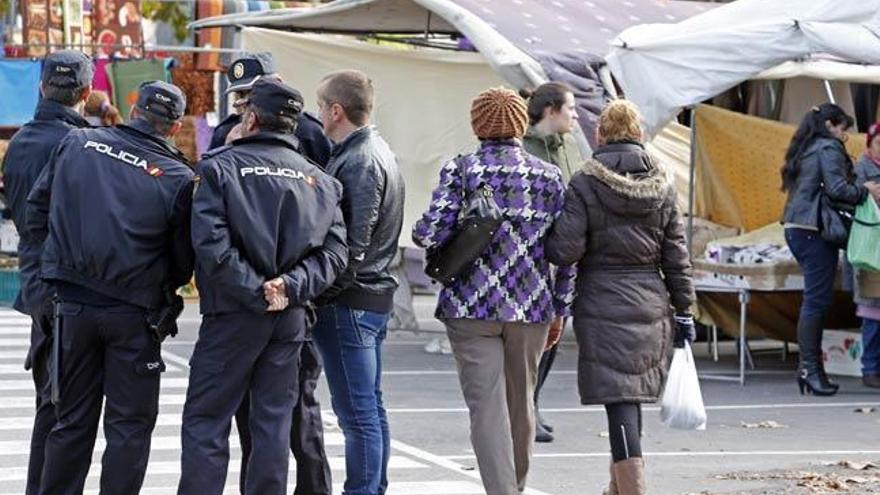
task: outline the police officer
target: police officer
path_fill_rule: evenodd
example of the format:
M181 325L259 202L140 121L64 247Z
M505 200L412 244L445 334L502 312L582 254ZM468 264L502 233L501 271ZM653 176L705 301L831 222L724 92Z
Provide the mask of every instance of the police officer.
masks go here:
M178 87L159 81L142 84L129 126L73 130L61 141L28 198L27 233L45 244L40 261L40 276L54 285L58 295L52 363L52 393L59 421L47 437L40 495L81 494L88 473L103 401L106 448L102 459L101 490L103 494L138 494L148 462L150 439L158 411L159 379L164 367L160 354L160 340L175 328L156 324L158 317L166 314L170 293L190 280L194 261L189 237L194 173L185 163L185 157L166 140L180 130L186 101Z
M36 495L39 491L39 480L42 469L45 437L56 422L53 408L49 397L48 352L51 346L52 302L53 290L37 276L41 244L24 235L26 202L27 196L48 160L53 149L71 129L89 126L77 110L89 96L93 70L91 60L81 52L65 50L52 53L45 58L42 72L40 90L42 98L38 104L33 120L24 125L11 140L2 164L7 206L11 211L13 222L21 235L18 249L21 288L13 308L32 317L31 346L25 361L25 368L31 370L36 391L36 411L32 437L25 495Z
M243 493L269 495L286 493L292 412L299 395L298 370L311 316L308 302L332 284L337 274L344 269L348 257L340 203L342 195L341 185L298 154L299 144L293 133L302 109L302 96L295 90L275 80L256 81L243 108L242 137L205 155L196 168L201 179L193 200L193 245L197 255L196 278L200 294L203 321L192 358L182 429L182 472L178 494L210 495L223 493L228 461L229 423L245 396L250 397L250 428L252 443Z
M294 495L331 495L332 489L331 473L324 446L320 404L314 394L322 370L318 352L312 340L304 342L301 366L299 370L300 400L295 407L293 426L290 439L292 451L296 460L297 489ZM264 79L281 80L275 71L274 61L271 53L247 54L230 65L227 76L230 85L227 92L234 95L236 111L242 111L248 95L255 82ZM299 152L313 162L323 167L328 163L330 152L330 142L324 135L320 121L303 110L299 116L294 134L300 143ZM249 420L249 402L246 396L235 416L241 446L242 456L240 472L240 490L244 492L244 481L247 476L247 462L251 447L250 431L247 427ZM242 114L236 113L226 118L214 131L211 144L212 149L222 146L230 137L230 132L241 124ZM307 423L311 427L299 428Z
M233 103L236 113L231 114L215 128L209 148L213 149L222 146L226 143L228 135L242 121L241 105L234 102L244 102L255 81L268 78L280 79L276 71L272 54L267 52L252 54L246 54L232 63L227 72L227 79L229 83L227 94L232 94L234 98ZM299 141L302 154L323 168L329 160L331 144L322 131L322 125L318 119L304 110L298 118L298 122L295 134Z

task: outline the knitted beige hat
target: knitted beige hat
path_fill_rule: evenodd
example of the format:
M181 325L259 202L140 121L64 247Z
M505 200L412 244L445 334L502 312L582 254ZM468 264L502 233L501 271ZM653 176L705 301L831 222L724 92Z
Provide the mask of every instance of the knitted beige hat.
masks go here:
M524 100L515 92L509 89L501 87L488 89L477 96L473 101L471 107L471 122L474 133L479 139L499 139L520 138L525 134L528 124L527 106Z

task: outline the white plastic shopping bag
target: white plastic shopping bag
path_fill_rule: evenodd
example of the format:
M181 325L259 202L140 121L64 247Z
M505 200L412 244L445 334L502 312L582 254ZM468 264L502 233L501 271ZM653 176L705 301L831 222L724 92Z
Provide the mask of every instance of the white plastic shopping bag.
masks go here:
M693 355L689 345L686 341L684 348L675 348L665 389L661 401L661 409L660 414L662 422L671 428L689 430L706 430L707 416L702 397Z

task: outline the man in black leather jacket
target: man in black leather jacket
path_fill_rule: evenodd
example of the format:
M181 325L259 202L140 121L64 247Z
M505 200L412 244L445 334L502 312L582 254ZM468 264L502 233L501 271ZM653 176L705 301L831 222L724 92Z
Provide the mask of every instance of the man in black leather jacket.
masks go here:
M349 249L348 267L319 299L318 321L313 335L323 358L333 406L346 440L346 477L344 494L371 495L386 493L389 450L388 426L379 385L381 374L381 351L393 302L393 296L398 284L388 269L397 251L403 217L404 185L395 157L386 143L369 123L373 102L373 86L367 76L357 71L341 71L325 77L317 91L319 111L327 135L334 143L327 171L342 183L344 190L342 209L346 224Z
M276 81L258 81L249 96L243 120L243 137L206 154L197 166L200 182L193 200L193 244L197 255L196 276L204 318L192 359L182 430L182 474L177 494L220 495L224 490L228 458L228 438L230 422L246 394L250 399L250 428L252 444L242 492L257 495L281 495L286 493L292 412L299 398L298 372L303 344L308 340L309 303L331 284L348 260L341 209L342 185L298 154L298 143L292 132L302 108L302 98L297 91Z
M57 420L49 396L48 354L51 347L52 305L54 290L38 276L39 260L42 244L31 239L24 232L27 197L54 149L70 130L89 126L77 110L89 95L93 70L91 59L80 52L65 49L48 55L44 61L41 86L42 99L37 106L33 120L24 125L13 137L3 161L3 178L7 205L11 211L13 221L20 234L18 250L21 288L13 308L32 317L31 344L24 367L31 370L36 392L36 407L25 495L39 494L39 482L42 470L45 438Z
M40 263L40 276L54 285L58 295L52 362L52 395L59 420L47 437L40 495L81 494L90 466L99 418L104 406L104 430L107 444L102 460L101 487L103 493L139 493L150 453L150 441L158 410L160 374L164 369L158 337L151 332L146 316L165 307L167 293L190 281L193 268L193 249L188 241L194 175L182 153L166 140L180 130L186 100L177 86L158 81L142 84L129 126L73 130L59 143L28 198L26 233L39 243L45 241Z

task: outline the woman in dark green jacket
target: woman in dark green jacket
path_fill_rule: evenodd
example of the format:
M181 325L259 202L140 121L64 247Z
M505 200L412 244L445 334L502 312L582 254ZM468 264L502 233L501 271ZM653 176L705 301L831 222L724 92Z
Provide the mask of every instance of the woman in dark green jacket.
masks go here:
M521 95L528 100L529 129L523 139L523 147L528 153L560 168L566 185L574 170L567 157L564 141L564 134L570 132L576 124L577 117L574 97L571 88L562 83L550 82L537 87L533 92L521 91ZM536 424L536 442L553 442L552 426L543 421L538 406L540 392L555 359L558 342L543 353L538 370L538 376L534 395Z

